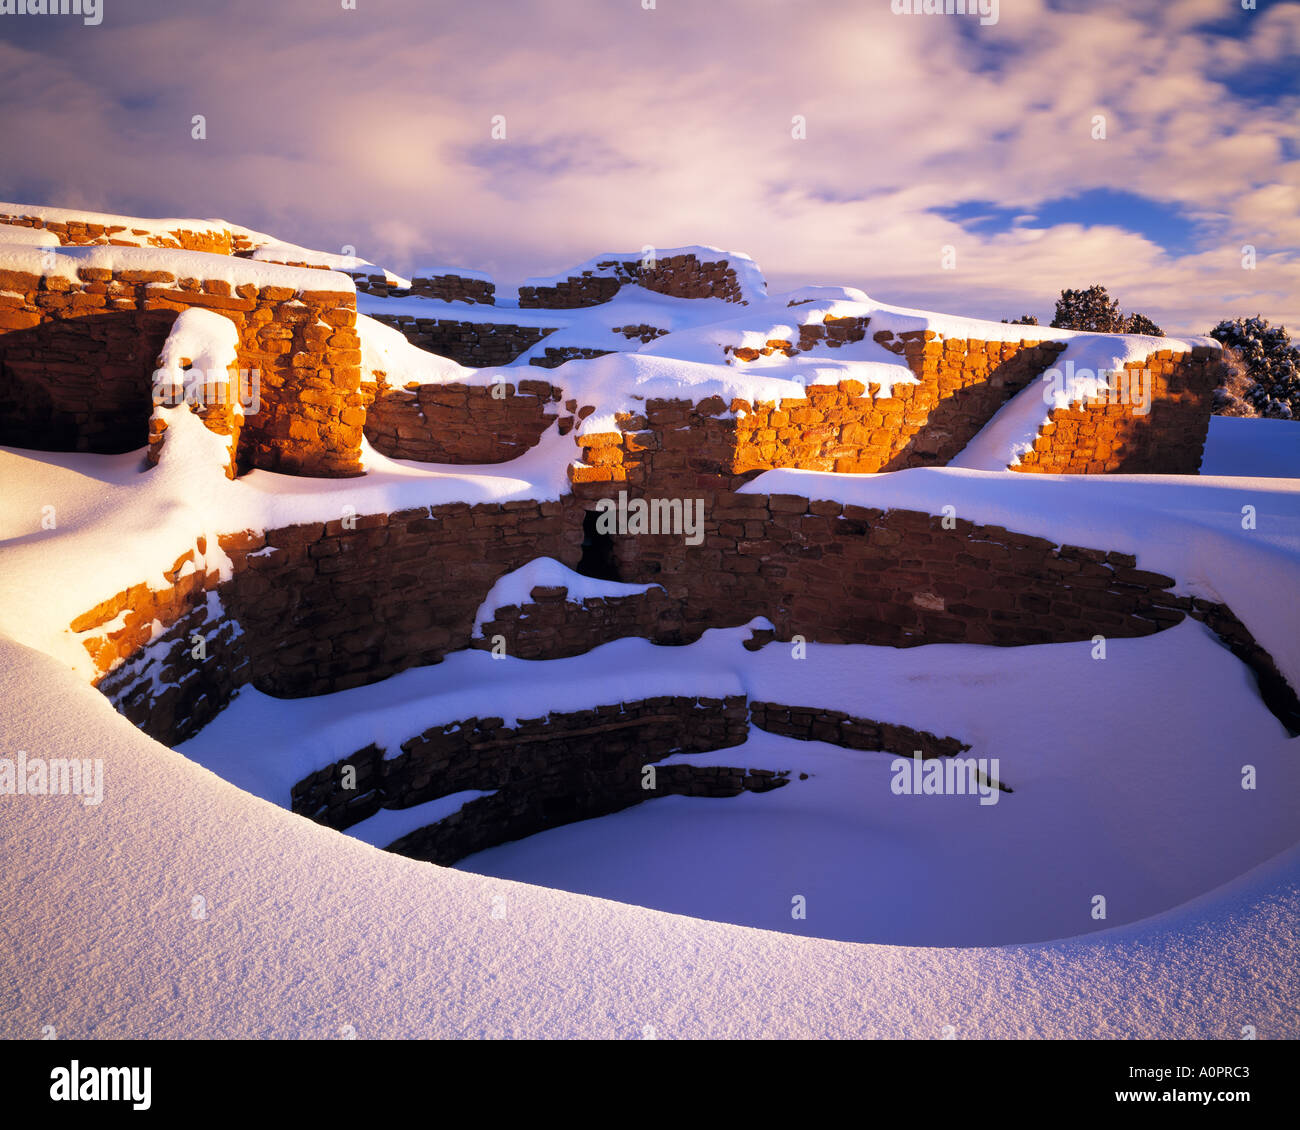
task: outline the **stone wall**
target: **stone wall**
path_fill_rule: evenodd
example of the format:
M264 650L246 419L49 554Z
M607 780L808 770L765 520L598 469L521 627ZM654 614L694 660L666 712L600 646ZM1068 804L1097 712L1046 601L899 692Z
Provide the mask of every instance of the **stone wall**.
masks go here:
M740 494L703 489L703 544L690 547L680 535L654 534L613 538L619 581L662 584L670 598L681 603L683 637L660 636L660 643L688 642L707 627L737 625L759 615L770 618L784 641L800 634L809 641L909 646L940 641L1006 645L1088 640L1094 635L1142 636L1181 621L1184 615L1170 589L1174 579L1137 568L1132 556L1083 547L1057 546L1046 540L968 521L901 510L883 511L783 495ZM574 486L592 509L597 498L614 496L611 485Z
M0 444L50 451L84 451L113 454L139 449L147 443L152 406L152 375L158 355L176 317L175 308L139 309L135 285L119 277L118 288L131 285L125 313L107 284L89 281L79 288L63 279L46 279L0 270L0 395Z
M993 342L937 338L931 330L894 337L888 331L875 334L876 341L905 358L918 383L895 385L885 396L879 386L843 380L836 386L809 386L805 398L787 398L779 402L651 400L643 413L618 416L619 432L578 435L581 450L571 476L575 483L630 483L665 491L693 486L731 486L756 472L780 467L843 473L873 473L949 463L1016 393L1044 375L1065 347L1062 342ZM1152 372L1151 411L1137 416L1129 404L1092 405L1057 411L1017 470L1059 473L1192 473L1199 467L1219 371L1217 352L1200 346L1191 355L1162 352L1131 367ZM776 351L795 355L817 344L860 340L865 326L834 325L826 332L835 338L806 336L797 343L770 340L764 348L733 351L739 364Z
M452 273L442 273L433 275L413 275L408 294L443 301L460 301L472 304L495 305L495 283L484 278L463 276Z
M471 718L435 726L403 742L399 751L385 751L373 745L313 774L293 787L291 801L294 811L335 827L348 827L383 808L403 809L463 790L496 790L496 795L471 802L474 807L472 820L441 822L397 841L396 851L445 863L474 851L558 825L615 811L671 791L689 791L691 774L664 771L663 788L643 789L643 767L674 752L703 752L742 744L748 732L745 700L664 696L552 714L506 726L502 718ZM356 769L355 789L343 789L343 766ZM700 795L720 795L717 778L700 785Z
M953 737L942 737L931 732L856 716L843 712L813 707L754 701L750 703L751 724L758 729L803 741L819 741L854 750L886 752L905 757L913 757L919 752L923 759L955 756L971 749L970 745Z
M1287 729L1292 737L1300 736L1300 698L1279 670L1270 654L1260 646L1251 633L1226 604L1183 596L1176 605L1205 624L1234 655L1253 672L1262 701Z
M801 740L829 742L848 749L933 758L954 756L970 749L968 743L913 728L815 708L747 701L742 695L721 699L665 696L556 713L506 726L501 718L469 718L434 726L401 743L399 751L385 750L373 744L300 780L291 789L292 810L333 828L346 829L384 809L403 809L467 790L493 793L471 800L454 813L394 840L389 850L446 865L478 851L560 825L605 814L665 796L734 797L746 791L765 792L789 784L791 770L758 770L741 765L656 765L651 774L645 768L674 753L701 754L742 745L753 726Z
M690 547L679 534L615 535L610 541L620 580L661 586L641 595L575 604L558 590L538 588L523 609L497 608L479 640L472 639L475 615L499 577L543 555L575 568L582 558L583 516L598 494L563 501L449 505L220 537L234 577L217 587L198 550L189 570L184 557L170 570L176 590L155 593L140 585L80 617L75 624L102 673L113 663L160 656L161 683L145 665L131 666L105 687L133 718L164 742L221 707L233 687L245 681L277 697L316 695L369 683L468 647L489 647L500 634L510 655L536 659L576 654L617 637L638 636L668 645L692 642L708 628L738 626L759 615L771 619L778 640L907 647L942 641L1006 646L1148 635L1196 615L1256 672L1266 704L1290 726L1300 720L1296 694L1229 610L1173 593L1174 579L1141 568L1132 555L1064 545L992 526L904 510L882 511L791 496L714 492L705 496L703 542ZM196 631L235 650L159 707L165 688L190 666L181 653Z
M735 269L726 260L700 261L692 252L656 259L654 267L643 266L640 258L600 260L591 268L563 279L519 287L519 306L526 308L574 308L598 305L611 300L624 285L638 285L648 290L673 297L691 299L716 297L730 302L745 303Z
M283 286L262 282L269 267L258 265L257 282L232 283L226 278L181 277L170 271L81 265L71 279L64 270L46 270L39 250L24 255L31 269L0 271L0 438L0 442L38 449L118 453L145 446L153 400L152 380L159 353L177 313L197 306L233 320L239 332L238 367L258 374L259 406L244 417L238 452L240 466L324 476L357 474L365 410L360 388L360 343L355 331L355 295L328 287L335 276L322 274L320 290L301 289L290 271Z
M207 539L201 538L163 574L167 585L155 589L141 582L105 601L73 620L69 628L81 637L98 673L95 683L125 717L157 739L171 745L189 738L211 720L250 677L245 638L237 622L225 615L219 593L219 572L206 563Z
M0 211L0 223L48 231L57 237L61 245L84 245L151 246L228 255L252 249L252 243L244 236L220 225L203 226L197 221L194 228L181 227L168 231L160 231L153 228L133 228L126 224L114 224L111 217L93 214L61 220L48 219L37 215Z
M703 486L731 487L760 470L788 468L849 473L871 473L947 463L973 439L1009 398L1039 376L1063 348L1059 343L998 343L927 340L920 335L899 343L880 333L876 338L905 355L918 383L895 385L888 396L876 385L865 388L855 380L807 388L805 398L787 398L779 402L654 400L648 401L644 413L618 416L620 431L576 436L581 450L571 476L575 483L631 483L665 492ZM862 337L866 326L834 325L827 330L842 344ZM802 338L800 346L782 341L769 342L766 349L799 352L828 339ZM746 350L742 363L763 351Z
M495 305L495 283L483 278L447 273L428 276L413 275L408 287L394 283L388 274L375 272L370 269L332 268L324 264L301 261L260 259L259 261L274 261L288 266L340 271L352 278L358 292L384 298L417 296L446 302L461 301L470 304Z
M1015 470L1031 473L1080 474L1112 473L1195 474L1199 470L1212 412L1213 392L1222 379L1221 351L1203 345L1189 352L1160 351L1143 361L1130 363L1112 395L1054 410L1037 437L1033 449L1022 456ZM1142 398L1128 391L1146 384L1150 391L1149 411L1141 413Z
M539 556L551 556L572 566L579 559L582 531L566 518L560 502L521 501L471 506L461 503L223 537L220 544L234 563L235 579L221 591L227 608L250 638L251 679L257 688L283 698L321 694L376 681L415 665L439 662L449 652L469 647L476 612L497 579Z
M530 600L521 605L506 605L496 609L492 618L483 624L482 637L472 641L473 646L490 650L498 638L504 642L505 653L518 658L536 660L574 656L616 639L638 637L660 640L680 638L686 633L680 605L656 587L643 594L576 601L568 599L568 588L539 586L530 591Z
M525 326L502 323L466 321L441 318L425 318L412 315L396 315L376 314L375 319L401 332L412 344L470 367L500 366L508 364L558 328Z
M615 351L591 347L566 346L557 348L545 347L542 356L534 356L528 361L531 365L548 368L556 368L571 360L580 359L588 359L606 355Z
M366 415L365 436L376 449L388 457L452 464L494 464L514 459L533 447L547 427L558 417L555 404L561 397L560 390L543 381L525 380L495 388L456 384L414 385L399 389L390 387L382 378L366 390L372 399Z

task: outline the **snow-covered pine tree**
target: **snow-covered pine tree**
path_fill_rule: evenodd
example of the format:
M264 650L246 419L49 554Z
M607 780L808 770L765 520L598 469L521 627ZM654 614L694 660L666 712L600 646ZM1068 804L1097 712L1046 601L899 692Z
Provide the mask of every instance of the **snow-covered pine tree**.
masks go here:
M1224 319L1210 331L1210 335L1238 355L1253 383L1246 397L1261 415L1275 418L1292 419L1300 418L1300 349L1292 344L1284 326L1271 327L1267 320L1258 316L1251 318Z
M1161 328L1143 314L1134 312L1129 314L1125 320L1124 333L1162 337L1165 336Z
M1098 284L1084 290L1063 289L1057 303L1051 327L1088 332L1113 333L1125 333L1124 322L1118 301L1110 298L1106 289Z

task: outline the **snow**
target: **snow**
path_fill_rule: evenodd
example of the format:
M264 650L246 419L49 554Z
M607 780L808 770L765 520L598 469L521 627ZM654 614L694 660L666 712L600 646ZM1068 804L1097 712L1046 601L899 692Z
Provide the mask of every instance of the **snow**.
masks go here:
M462 267L450 266L424 266L413 269L412 278L430 279L445 276L454 276L465 279L491 283L495 281L493 275L482 271Z
M452 360L416 347L399 331L362 314L357 315L356 330L361 343L363 380L368 380L377 372L383 372L388 385L401 388L408 384L470 383L472 371Z
M52 233L44 230L15 225L0 222L0 245L13 244L41 247L59 247L58 237Z
M369 261L357 256L325 252L286 242L269 242L258 247L246 256L249 260L282 263L304 263L334 271L357 274L374 274L383 276L390 287L408 288L411 284L410 280L395 274Z
M692 245L670 249L653 248L646 252L609 253L596 256L572 268L554 275L527 278L522 285L528 287L551 287L589 272L596 277L614 274L613 268L603 268L599 264L611 262L640 262L650 256L658 262L681 255L693 255L700 264L725 260L735 272L743 299L751 303L766 297L767 283L759 268L752 258L742 253L701 245Z
M1195 346L1219 346L1209 337L1160 338L1138 335L1070 334L1066 350L1057 357L1055 364L1010 400L948 465L976 470L995 471L1017 466L1022 455L1031 450L1042 427L1048 423L1052 412L1099 397L1115 396L1108 373L1124 369L1125 364L1141 361L1158 351L1190 352ZM1121 395L1130 397L1134 412L1150 406L1150 378L1138 378L1138 385L1145 383L1145 393L1131 386L1131 378L1124 375Z
M0 449L0 478L5 484L0 530L3 545L3 582L0 591L0 633L58 656L66 664L88 674L93 671L86 650L66 625L99 603L143 581L158 590L170 586L162 574L203 535L208 551L197 560L228 575L229 563L218 546L217 534L266 529L453 503L500 503L516 500L556 500L569 491L567 465L577 451L571 437L561 437L553 427L523 456L503 464L442 466L387 458L363 443L364 477L322 480L255 470L233 481L227 480L228 440L207 430L199 417L183 408L164 409L169 423L159 465L145 473L141 451L110 457ZM55 508L57 531L41 527L46 506ZM51 555L47 542L57 537L61 552Z
M401 743L431 728L476 718L500 718L508 728L525 719L585 710L601 705L661 696L723 697L745 693L743 680L719 655L737 650L736 640L750 637L747 629L707 633L700 643L687 648L660 648L643 639L623 639L566 659L534 661L472 649L451 653L439 664L410 669L377 683L307 699L279 699L248 688L197 735L176 748L182 753L262 799L283 803L295 782L373 743L386 751L386 760L401 755ZM264 756L266 747L278 750L275 759Z
M1300 849L1290 849L1223 886L1156 918L1067 941L960 949L846 943L711 922L429 865L387 854L253 798L141 734L92 689L47 657L0 640L1 729L6 750L91 751L104 759L104 802L91 808L72 798L2 798L0 912L7 990L0 1025L5 1036L33 1038L49 1023L61 1038L336 1038L350 1024L359 1037L643 1038L648 1026L658 1038L935 1038L950 1024L961 1038L1235 1038L1247 1022L1264 1038L1300 1037L1293 989L1300 896ZM981 889L995 888L997 876L969 868L963 867ZM984 813L1010 812L1009 799Z
M505 324L544 328L551 328L568 323L575 310L522 309L499 302L495 305L442 300L415 295L381 297L363 292L358 292L358 312L372 316L381 315L408 315L418 318L439 319L482 324ZM595 311L601 307L587 308Z
M123 227L123 231L112 234L111 239L126 241L138 238L167 237L178 231L187 231L197 233L224 232L243 237L256 245L276 242L273 237L219 219L145 218L75 209L67 209L47 206L0 202L0 216L35 217L50 223L81 223Z
M494 795L496 790L464 790L403 809L383 809L346 829L346 835L378 848L386 848L409 833L449 817L473 800Z
M769 470L739 488L741 493L784 493L881 509L909 509L940 516L951 505L954 517L1069 544L1135 554L1139 568L1174 576L1179 591L1227 603L1276 662L1293 686L1300 686L1300 608L1280 595L1300 591L1300 480L1141 475L1065 476L973 471L946 467L911 469L888 474L840 475L794 470ZM1254 508L1255 528L1245 528L1247 506Z
M662 589L661 585L612 582L585 576L574 571L551 557L540 557L502 576L489 591L476 615L472 638L483 638L482 626L494 618L497 610L510 605L521 606L530 602L532 589L536 587L563 587L567 589L566 601L584 604L587 600L641 595L653 589Z
M1185 901L1295 843L1299 829L1292 799L1300 789L1295 742L1261 703L1251 674L1201 625L1191 620L1150 638L1109 640L1106 660L1094 660L1091 641L1016 648L940 645L911 648L808 644L804 659L779 642L752 653L741 646L760 621L742 628L710 631L692 645L664 648L639 639L618 640L565 660L527 661L467 651L369 686L312 699L280 700L248 690L179 751L255 795L285 805L296 781L374 742L395 758L403 740L470 717L504 717L504 723L662 695L750 697L933 730L972 745L965 757L1000 759L998 778L1014 789L988 812L971 797L898 798L889 791L891 755L851 751L754 732L747 746L669 758L663 762L809 771L814 784L796 780L778 793L719 801L655 801L640 810L558 829L483 853L457 865L470 870L769 929L794 929L846 940L935 945L1023 943L1095 930L1081 892L1089 882L1113 904L1110 921L1132 921ZM756 915L782 873L799 893L818 876L825 906L803 927L790 927L788 894ZM974 853L997 883L973 885L962 863ZM1269 785L1253 793L1239 788L1243 757ZM846 868L858 876L857 895L830 892Z
M1210 476L1274 477L1300 478L1300 423L1286 420L1214 416L1211 420L1200 474Z
M608 304L565 310L520 309L506 305L472 307L416 297L392 298L358 295L359 309L366 314L466 321L484 325L507 324L553 330L504 369L527 366L553 348L600 349L617 352L617 358L576 359L546 377L598 411L580 424L579 435L616 430L615 413L638 411L639 403L651 397L703 399L714 395L753 402L804 398L807 387L857 380L878 398L892 397L895 386L918 383L904 360L874 340L875 333L933 332L941 337L1006 342L1059 340L1067 345L1052 368L1010 400L951 464L978 470L1003 470L1016 464L1055 409L1099 395L1115 395L1109 373L1161 350L1189 351L1198 345L1218 346L1209 338L1170 339L1130 335L1087 334L1047 327L1029 327L909 309L875 302L859 289L810 286L768 298L756 296L744 309L718 299L672 299L636 287L624 287ZM745 363L729 355L740 348L763 350L770 339L797 343L801 325L822 325L827 318L869 318L865 340L832 348L823 343L792 358L777 351ZM627 339L614 328L646 324L669 332L646 343ZM503 369L483 370L462 380L483 385L500 378ZM1150 384L1122 388L1137 401Z
M173 411L187 411L186 405L205 403L205 390L210 382L224 388L222 392L236 415L243 415L243 405L239 398L238 377L233 388L220 386L220 382L229 379L229 370L238 364L239 328L229 319L210 310L194 307L182 311L173 324L161 350L154 376L156 396L176 407L155 406L155 415L170 422Z
M177 753L142 735L88 684L94 670L69 620L138 582L164 588L163 570L207 537L195 569L230 574L217 534L443 504L561 498L576 444L552 427L527 454L505 465L441 467L386 458L364 447L365 477L320 481L258 472L227 481L225 443L190 412L173 408L159 466L144 474L142 452L102 456L0 451L0 753L103 758L104 802L0 795L0 923L7 990L0 1035L32 1036L51 1023L62 1037L187 1037L382 1036L669 1037L935 1036L949 1023L964 1037L1227 1037L1254 1023L1263 1038L1300 1036L1294 989L1300 905L1296 743L1262 705L1248 670L1193 620L1148 638L1110 641L1104 662L1085 643L1002 649L944 645L907 649L814 645L796 662L788 645L742 648L758 620L673 649L627 638L567 659L532 662L470 649L372 685L312 699L276 700L249 687ZM1016 791L985 808L969 797L897 798L888 791L890 757L755 734L745 746L671 760L795 771L785 789L724 800L668 797L438 868L374 850L486 793L476 789L371 817L343 836L280 808L297 779L375 742L393 756L417 732L475 717L526 718L663 695L738 696L834 709L960 737ZM1295 685L1300 681L1300 485L1289 435L1255 421L1215 421L1203 476L1023 476L1003 470L1048 404L1032 385L976 438L962 467L859 476L770 471L744 489L956 515L1064 542L1128 551L1188 592L1228 602ZM884 306L849 288L809 288L764 300L757 270L745 279L750 308L626 292L604 308L541 312L362 297L363 310L445 309L489 321L555 325L578 342L642 321L675 331L643 349L534 374L598 409L581 430L603 431L650 398L777 400L852 374L889 386L906 368L872 342L750 364L723 364L720 346L830 316L871 316L869 331L920 329L986 340L1068 340L1063 360L1094 369L1176 343L1010 326ZM170 249L59 248L54 273L105 265L305 289L353 289L346 276ZM399 383L518 381L520 369L470 370L423 354L368 318L358 318L365 364ZM575 600L620 595L543 558L504 578L483 603L515 603L536 584L566 584ZM179 319L164 360L229 364L229 332L196 311ZM0 266L32 271L44 249L0 237ZM1100 930L1087 912L1093 894L1107 895L1112 928ZM206 230L202 221L127 221L130 228ZM808 919L789 917L794 894L808 897ZM1245 763L1259 772L1258 790L1239 787Z
M75 283L79 267L124 271L166 271L178 279L190 277L207 281L225 281L233 287L246 284L290 288L298 292L306 291L355 293L355 283L347 275L308 268L295 268L237 257L153 247L67 246L55 250L0 242L0 269L65 278ZM153 284L168 290L172 284Z
M618 414L644 412L645 402L654 399L685 400L697 404L709 398L720 397L727 406L736 399L752 403L805 397L807 384L826 384L849 378L898 382L915 380L904 367L820 358L798 357L767 365L739 365L732 367L641 351L570 361L546 378L563 389L564 399L575 398L583 405L595 405L598 410L581 421L576 429L578 436L621 431ZM505 370L480 370L482 382ZM729 409L717 414L726 418Z

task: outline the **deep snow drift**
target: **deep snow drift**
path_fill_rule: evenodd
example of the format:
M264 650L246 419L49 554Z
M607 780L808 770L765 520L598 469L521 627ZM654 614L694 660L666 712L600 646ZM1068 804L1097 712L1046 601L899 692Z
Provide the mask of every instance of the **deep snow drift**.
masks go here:
M336 1036L350 1024L360 1036L937 1036L950 1024L960 1036L1236 1037L1248 1023L1264 1038L1299 1037L1300 882L1297 743L1261 705L1249 672L1193 621L1143 640L1112 640L1104 663L1083 643L1020 648L812 646L800 661L783 644L748 653L739 626L675 650L627 639L570 659L531 663L470 652L342 694L284 702L248 689L179 753L140 734L90 684L92 665L68 621L140 580L164 586L163 570L206 535L206 568L226 569L215 534L459 501L560 498L576 446L553 430L515 462L438 468L364 452L365 477L325 482L258 471L227 481L223 443L184 408L171 409L160 465L143 474L143 457L0 452L0 756L101 758L104 799L0 795L0 931L7 986L0 1035L35 1036L48 1024L61 1036ZM969 795L913 804L890 793L891 756L753 734L745 746L690 756L691 763L793 770L785 789L724 800L672 797L491 849L446 870L376 850L482 794L461 792L336 833L285 811L289 783L371 741L397 742L434 722L487 713L518 717L655 694L709 692L832 707L961 738L1015 791L984 807ZM1300 481L1293 436L1267 421L1215 421L1202 476L1027 477L1005 470L1051 406L1033 385L1011 401L951 467L856 477L771 471L746 488L956 514L1063 541L1140 553L1140 564L1178 576L1181 590L1229 603L1293 682L1300 683ZM1111 368L1152 342L986 323L881 305L859 291L821 287L770 297L747 275L748 307L625 292L604 307L558 312L440 304L484 320L564 319L551 344L630 348L615 326L644 322L674 331L632 352L571 363L547 374L570 396L601 407L581 429L607 428L613 414L665 393L762 399L800 395L808 383L851 378L883 387L914 378L875 341L735 366L726 354L828 317L871 316L871 328L1004 340L1063 338L1076 368ZM400 383L517 381L528 356L501 370L469 370L411 348L398 334L360 317L364 364ZM608 592L541 559L502 579L483 610L540 584L572 583L577 597ZM60 249L60 270L132 256L141 261L198 253ZM208 318L181 325L215 358L229 355ZM436 311L432 300L362 297L360 309ZM302 251L247 232L265 259ZM1242 765L1255 766L1258 789L1241 789ZM1097 894L1109 901L1105 922L1088 913Z
M1053 1037L1237 1038L1248 1023L1264 1038L1300 1037L1294 985L1300 915L1300 850L1293 849L1212 894L1152 920L1070 941L1026 946L944 949L848 944L719 924L428 865L386 854L254 798L136 731L93 689L41 654L0 641L5 746L96 755L105 760L105 800L94 808L70 798L6 798L1 833L6 864L0 884L0 932L8 984L0 1022L3 1035L34 1038L52 1024L60 1037L337 1038L348 1024L361 1038L410 1037L939 1037L949 1024L960 1038Z

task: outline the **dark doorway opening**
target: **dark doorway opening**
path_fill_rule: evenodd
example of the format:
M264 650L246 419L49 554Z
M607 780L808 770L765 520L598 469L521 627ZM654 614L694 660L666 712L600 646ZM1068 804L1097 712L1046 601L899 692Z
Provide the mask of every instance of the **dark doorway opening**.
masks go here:
M576 570L579 574L601 580L620 581L614 550L613 536L598 529L597 525L601 512L592 510L585 513L583 524L582 554Z

